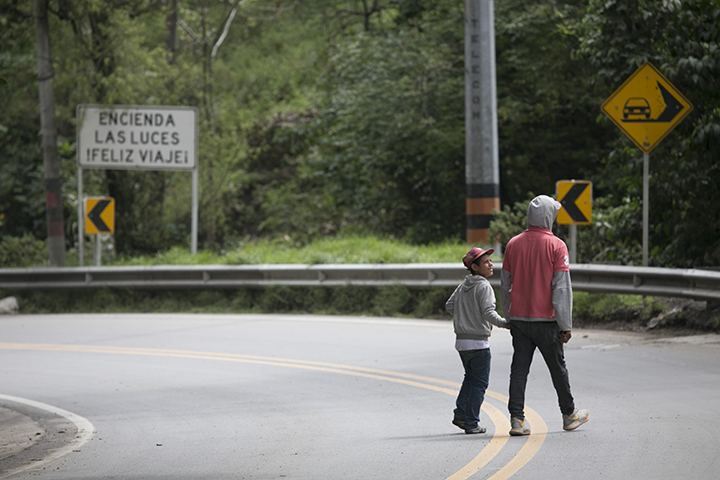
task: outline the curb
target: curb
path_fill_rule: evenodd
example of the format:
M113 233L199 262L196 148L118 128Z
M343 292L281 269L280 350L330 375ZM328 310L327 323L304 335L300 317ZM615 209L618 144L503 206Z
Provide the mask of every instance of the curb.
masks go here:
M14 456L38 443L45 434L45 429L28 416L5 407L0 407L0 473L4 473L3 462L6 459Z
M76 452L92 438L95 432L94 426L86 419L78 415L53 406L31 400L0 394L0 479L7 478L30 469L38 469L72 452Z

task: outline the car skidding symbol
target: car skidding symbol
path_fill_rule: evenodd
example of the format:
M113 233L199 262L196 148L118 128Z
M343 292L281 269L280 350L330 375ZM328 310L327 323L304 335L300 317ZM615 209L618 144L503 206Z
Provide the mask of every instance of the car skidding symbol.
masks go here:
M626 120L633 119L637 120L642 117L647 120L650 119L650 114L651 112L649 104L645 98L634 97L627 100L623 109L623 119Z

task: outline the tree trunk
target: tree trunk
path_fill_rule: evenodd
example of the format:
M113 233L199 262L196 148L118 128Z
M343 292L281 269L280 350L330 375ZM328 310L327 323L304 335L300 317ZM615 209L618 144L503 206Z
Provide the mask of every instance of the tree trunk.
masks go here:
M54 74L51 62L48 18L47 13L47 0L34 0L34 9L36 32L36 45L38 68L38 80L43 156L49 261L51 265L62 266L66 265L63 211L63 203L59 170L59 163L57 145L57 132L55 123L54 96L52 81Z
M166 10L166 25L165 48L168 64L175 64L175 59L177 43L177 29L178 9L177 0L168 0Z

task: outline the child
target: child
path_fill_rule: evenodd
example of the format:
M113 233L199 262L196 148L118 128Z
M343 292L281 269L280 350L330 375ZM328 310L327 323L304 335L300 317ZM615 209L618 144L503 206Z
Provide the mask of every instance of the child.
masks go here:
M456 289L446 303L446 310L452 316L456 335L455 348L459 353L465 372L462 386L458 395L452 423L465 431L466 435L485 433L486 429L478 424L481 407L488 384L491 359L489 340L492 328L491 323L499 327L509 328L509 322L501 317L496 311L495 294L487 278L493 275L493 266L490 256L495 249L483 250L479 248L472 248L463 258L463 263L470 273Z

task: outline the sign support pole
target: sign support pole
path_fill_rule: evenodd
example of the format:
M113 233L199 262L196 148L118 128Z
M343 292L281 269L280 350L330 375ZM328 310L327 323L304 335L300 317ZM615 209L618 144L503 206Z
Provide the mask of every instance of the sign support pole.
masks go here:
M198 170L196 166L192 173L192 201L191 224L191 254L197 254L198 232Z
M649 153L643 153L643 213L642 236L642 266L648 266L648 249L649 215Z
M79 266L83 267L84 247L84 224L83 205L84 201L83 196L83 172L82 167L78 166L78 181L77 179L78 187L77 203L78 215L78 258Z
M577 226L578 225L574 224L569 225L570 241L570 263L577 263Z
M94 266L99 267L101 264L102 242L100 234L96 234L94 237L94 250L93 254L94 260Z

